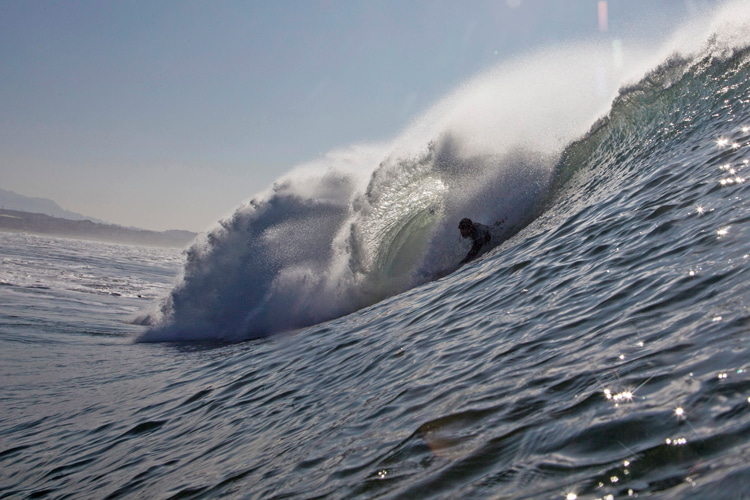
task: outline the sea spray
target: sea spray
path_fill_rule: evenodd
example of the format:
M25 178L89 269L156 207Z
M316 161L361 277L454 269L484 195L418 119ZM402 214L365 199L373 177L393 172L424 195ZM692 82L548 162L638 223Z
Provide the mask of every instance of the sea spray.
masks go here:
M182 281L163 302L160 313L150 317L153 327L141 337L141 341L244 340L322 322L351 312L455 270L469 245L458 237L457 222L466 216L493 227L493 245L497 245L535 218L548 195L552 171L566 145L583 134L590 123L605 110L627 68L615 66L610 47L576 45L547 51L502 65L476 77L440 101L389 143L351 146L296 169L275 183L271 190L255 197L189 249ZM610 77L602 91L602 68Z

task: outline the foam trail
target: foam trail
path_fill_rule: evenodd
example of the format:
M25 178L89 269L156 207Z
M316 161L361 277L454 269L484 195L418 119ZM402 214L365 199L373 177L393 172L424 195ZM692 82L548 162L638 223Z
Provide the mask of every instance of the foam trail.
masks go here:
M629 68L616 66L611 46L576 45L547 51L505 64L474 78L435 105L390 143L353 146L297 168L274 184L272 188L241 207L188 251L183 280L170 294L142 341L242 340L322 322L357 310L452 270L467 251L468 243L458 238L457 223L464 216L489 224L505 221L495 228L495 244L510 236L535 216L549 188L552 171L565 145L584 134L591 122L605 111ZM608 75L603 87L602 74Z

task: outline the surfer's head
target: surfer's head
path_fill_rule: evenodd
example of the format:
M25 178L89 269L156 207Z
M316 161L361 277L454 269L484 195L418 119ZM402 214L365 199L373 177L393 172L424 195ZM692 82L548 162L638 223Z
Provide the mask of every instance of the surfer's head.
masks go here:
M473 228L473 222L468 218L463 218L459 223L458 227L460 231L463 238L468 238Z

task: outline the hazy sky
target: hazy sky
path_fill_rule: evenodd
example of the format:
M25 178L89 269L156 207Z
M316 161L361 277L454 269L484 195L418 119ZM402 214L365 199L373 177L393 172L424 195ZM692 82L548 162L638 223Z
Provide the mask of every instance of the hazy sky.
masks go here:
M25 195L52 198L65 208L115 223L159 230L173 228L202 231L296 165L348 144L390 139L439 98L475 74L504 60L545 46L579 40L614 40L664 36L682 20L698 14L708 0L679 0L416 0L112 1L0 1L0 187ZM600 25L600 3L607 3L607 26Z

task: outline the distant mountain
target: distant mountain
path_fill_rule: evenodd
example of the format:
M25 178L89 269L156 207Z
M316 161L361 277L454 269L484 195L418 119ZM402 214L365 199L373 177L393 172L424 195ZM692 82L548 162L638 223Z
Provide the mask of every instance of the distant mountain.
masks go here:
M89 220L100 223L105 222L100 220L70 211L64 209L50 199L24 196L11 191L0 189L0 209L11 210L15 210L24 212L45 214L54 217L72 220Z
M194 240L197 234L187 231L174 230L159 232L139 229L127 228L115 225L97 223L90 220L75 220L52 217L45 214L0 209L0 231L19 232L68 237L78 239L106 241L140 245L147 245L184 248Z

